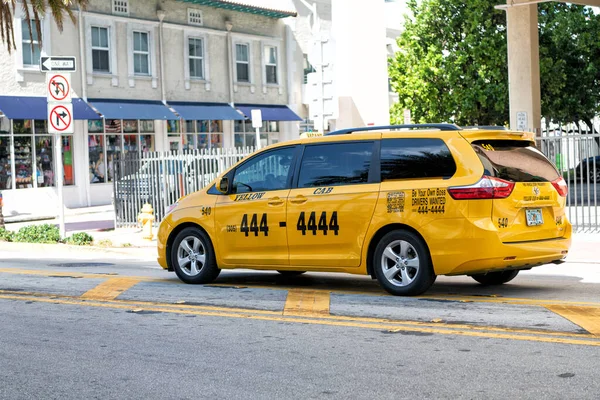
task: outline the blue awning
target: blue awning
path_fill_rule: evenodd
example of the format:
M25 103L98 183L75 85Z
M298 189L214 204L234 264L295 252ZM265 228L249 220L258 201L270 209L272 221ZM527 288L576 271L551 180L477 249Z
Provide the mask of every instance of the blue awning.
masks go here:
M251 109L260 109L262 113L262 121L302 121L302 119L285 105L269 105L247 104L236 104L236 107L249 119L251 119Z
M146 120L175 120L179 119L169 108L159 101L137 100L107 99L88 99L90 104L107 119Z
M46 120L48 117L48 112L47 99L43 97L7 96L0 96L0 110L10 119L23 119ZM101 118L86 102L79 98L72 98L74 118L76 120L96 120Z
M185 120L245 120L244 116L238 112L228 104L224 103L211 103L189 102L168 102L169 106L173 109Z

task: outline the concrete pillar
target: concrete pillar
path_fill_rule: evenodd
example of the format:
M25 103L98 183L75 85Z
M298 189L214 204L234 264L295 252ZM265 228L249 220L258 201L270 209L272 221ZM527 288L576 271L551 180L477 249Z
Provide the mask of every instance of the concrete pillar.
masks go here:
M389 125L389 109L386 40L385 13L385 2L381 0L370 1L358 0L332 0L332 32L335 42L334 74L335 88L339 102L339 116L335 122L335 129L369 125Z
M507 8L508 67L509 77L510 117L510 128L516 130L539 130L541 126L541 105L539 55L539 41L537 4L530 5L518 5ZM507 0L508 5L513 1Z

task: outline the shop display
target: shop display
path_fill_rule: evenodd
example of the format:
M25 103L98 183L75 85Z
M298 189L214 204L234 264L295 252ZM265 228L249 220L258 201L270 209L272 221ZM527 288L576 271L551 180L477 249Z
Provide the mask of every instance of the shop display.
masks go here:
M32 137L25 137L15 136L14 141L15 174L16 178L16 189L27 188L33 188L32 173L33 169L32 164Z
M0 190L5 189L11 189L12 185L11 159L10 148L10 136L4 136L0 138Z

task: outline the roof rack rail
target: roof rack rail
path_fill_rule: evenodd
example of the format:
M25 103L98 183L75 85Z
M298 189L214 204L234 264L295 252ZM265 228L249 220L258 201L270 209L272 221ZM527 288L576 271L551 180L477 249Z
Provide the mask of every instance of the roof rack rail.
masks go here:
M349 134L354 132L373 131L389 129L438 129L442 131L457 131L463 129L455 124L439 123L432 123L430 124L409 124L399 125L377 126L372 126L352 128L337 130L326 134L327 136L332 135L336 135Z
M507 130L507 128L503 126L483 125L478 125L474 126L465 126L461 128L466 129L476 129L495 130Z

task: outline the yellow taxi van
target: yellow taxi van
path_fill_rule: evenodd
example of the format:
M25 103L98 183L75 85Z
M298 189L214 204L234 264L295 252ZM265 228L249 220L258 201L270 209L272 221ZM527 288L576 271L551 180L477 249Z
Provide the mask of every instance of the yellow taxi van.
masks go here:
M430 288L438 275L467 275L484 285L503 284L515 278L519 271L546 264L563 262L570 248L572 228L565 215L567 185L557 170L535 146L533 134L493 127L468 129L451 124L419 124L347 129L276 144L260 150L243 159L202 190L182 198L172 206L160 225L158 235L158 262L165 269L175 272L183 282L195 284L208 283L216 279L222 269L246 268L277 271L282 274L295 275L308 271L339 272L371 275L388 292L395 295L418 295Z

